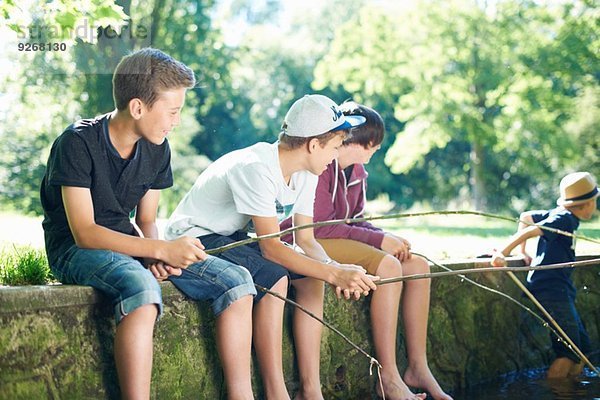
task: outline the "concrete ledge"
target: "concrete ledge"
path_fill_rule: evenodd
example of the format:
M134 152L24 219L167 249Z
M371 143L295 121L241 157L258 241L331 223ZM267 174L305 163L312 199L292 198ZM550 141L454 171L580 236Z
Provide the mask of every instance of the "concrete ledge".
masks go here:
M100 294L88 287L51 285L0 288L0 399L112 399L120 397L112 353L114 326L112 311ZM430 366L442 385L448 390L476 384L510 371L545 366L552 360L546 330L539 322L505 299L462 281L459 277L433 279L429 325L428 350ZM152 397L156 399L214 399L225 398L222 375L214 340L214 318L208 306L188 301L169 283L162 283L165 315L156 326ZM324 393L327 399L362 399L374 397L375 376L369 376L369 361L331 331L324 329L321 366ZM355 303L337 300L328 288L324 317L363 349L374 355L370 334L368 298ZM600 270L596 266L579 269L573 276L579 291L577 304L594 344L599 343L600 317L597 311L600 306ZM286 317L284 333L284 365L288 388L292 394L298 388L291 333L291 308L286 306ZM507 275L496 273L469 275L479 282L506 293L530 306ZM400 367L406 367L404 334L401 326L398 339L398 356ZM455 270L486 264L484 260L464 260L447 265ZM261 393L259 374L255 371L254 386L258 399ZM510 265L520 264L513 260Z

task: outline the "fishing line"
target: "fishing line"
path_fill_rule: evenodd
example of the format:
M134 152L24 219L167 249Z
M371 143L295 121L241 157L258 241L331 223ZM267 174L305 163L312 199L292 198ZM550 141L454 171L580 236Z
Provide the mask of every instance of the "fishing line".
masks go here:
M269 239L277 238L300 230L340 224L349 224L368 221L422 217L437 215L475 215L495 219L520 223L530 226L536 226L541 229L577 239L600 244L600 240L590 238L586 236L539 225L524 220L488 213L465 210L446 210L442 211L436 211L412 213L401 213L357 218L323 221L292 227L275 233L253 237L204 251L208 254L215 255L237 247ZM507 294L491 288L467 278L464 274L470 273L495 272L505 272L520 283L512 272L513 268L520 271L549 269L591 265L599 259L579 262L565 263L564 267L558 264L542 267L503 267L483 268L455 271L432 260L424 255L412 252L414 254L423 257L434 265L446 270L446 272L434 273L392 278L385 279L375 284L382 284L396 282L404 280L429 278L441 276L456 275L474 285L504 297L508 299L534 316L573 352L581 358L598 374L598 371L572 342L569 337L565 334L566 341L541 317L529 308ZM353 347L370 359L371 368L375 364L379 370L381 366L377 360L351 341L336 328L332 325L320 319L298 304L256 284L257 288L297 307L326 326L340 336ZM546 315L546 311L540 304L538 308ZM564 333L555 321L554 323L560 331ZM578 354L577 349L581 353L582 357ZM379 374L380 384L382 378ZM539 305L535 300L534 304Z

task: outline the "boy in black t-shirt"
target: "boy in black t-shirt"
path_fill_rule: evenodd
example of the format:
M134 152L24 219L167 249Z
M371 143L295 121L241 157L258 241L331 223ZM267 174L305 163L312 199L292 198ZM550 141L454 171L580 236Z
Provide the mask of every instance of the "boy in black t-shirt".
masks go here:
M252 295L257 294L250 275L244 268L205 254L199 239L184 237L171 241L159 240L155 222L160 190L171 186L173 182L170 164L170 150L166 137L178 123L187 88L194 87L194 74L188 67L156 49L143 49L121 59L113 77L113 92L116 108L113 112L91 119L79 121L67 128L54 142L41 188L46 249L52 271L61 282L91 286L103 292L113 303L117 325L114 348L116 365L123 398L149 398L152 363L152 340L154 323L163 311L159 281L168 279L186 295L195 300L209 300L217 317L217 337L229 398L252 399L250 360ZM135 227L128 216L135 209Z
M521 214L518 230L510 239L508 244L500 251L496 251L491 262L492 266L501 267L506 265L505 259L515 247L519 246L526 265L538 266L575 261L575 243L572 237L538 227L546 227L568 233L574 233L579 225L579 220L590 220L597 208L596 199L599 195L598 188L591 174L587 172L577 172L566 175L560 182L560 197L557 201L558 207L551 210L530 211ZM575 307L576 289L571 279L573 268L561 268L548 270L530 271L527 280L528 288L569 337L585 354L591 350L590 340L583 323ZM554 339L551 334L552 346L556 356L548 371L547 378L562 378L580 373L584 364L562 343ZM527 239L540 236L534 260L525 252Z

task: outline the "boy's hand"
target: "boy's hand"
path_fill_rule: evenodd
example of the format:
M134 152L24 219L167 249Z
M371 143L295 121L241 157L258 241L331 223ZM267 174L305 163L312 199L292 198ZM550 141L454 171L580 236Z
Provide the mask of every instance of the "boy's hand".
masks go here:
M153 260L147 264L147 268L152 272L156 279L160 282L166 279L170 276L179 276L183 273L180 268L176 268L165 264L161 261Z
M503 267L507 266L505 256L499 251L494 251L493 255L492 256L491 265L494 267Z
M336 294L339 299L343 295L346 300L348 300L353 296L357 301L361 295L366 296L368 295L370 290L376 290L377 288L374 282L381 278L366 274L366 271L362 267L350 264L340 264L334 273L334 279L331 283L336 289Z
M352 293L350 289L343 289L338 286L339 287L333 286L331 286L335 289L336 295L339 299L343 296L348 301L351 297L355 300L359 300L361 296L361 294L366 297L369 293L370 292L362 292L362 293L358 290L357 290L353 292ZM373 282L380 280L380 276L375 276L368 274L365 275Z
M532 257L528 255L524 250L521 254L522 257L524 262L525 266L530 266L532 261Z
M179 268L186 268L191 264L207 259L207 254L203 251L204 247L199 239L185 236L172 241L164 241L164 247L160 259L162 261L167 265Z
M386 252L392 255L402 262L410 259L412 255L411 255L410 251L411 247L410 243L405 239L391 234L387 232L384 237L381 245L381 249Z

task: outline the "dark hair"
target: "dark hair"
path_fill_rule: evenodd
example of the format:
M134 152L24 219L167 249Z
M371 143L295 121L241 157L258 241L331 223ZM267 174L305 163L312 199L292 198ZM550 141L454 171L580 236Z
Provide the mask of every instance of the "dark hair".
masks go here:
M123 111L132 99L137 98L149 107L153 105L161 91L182 88L192 88L196 83L193 71L190 68L161 51L153 48L144 48L122 58L115 70L113 77L113 96L116 108Z
M357 103L352 101L341 103L340 110L346 115L356 115L365 117L367 122L351 130L351 135L344 140L344 145L355 143L362 145L366 149L372 146L376 146L382 143L384 138L385 130L384 122L381 116L374 109Z
M310 140L314 139L318 139L320 146L324 147L330 140L339 135L343 135L344 139L348 137L349 130L337 130L335 131L330 131L316 136L310 137L302 137L290 136L282 132L279 135L279 142L288 150L293 150L305 146Z

